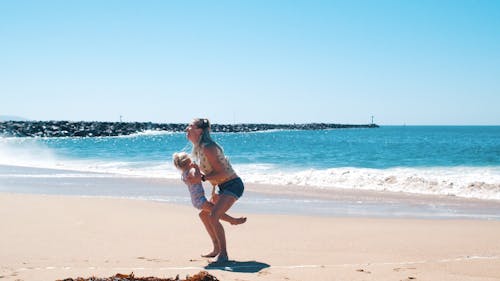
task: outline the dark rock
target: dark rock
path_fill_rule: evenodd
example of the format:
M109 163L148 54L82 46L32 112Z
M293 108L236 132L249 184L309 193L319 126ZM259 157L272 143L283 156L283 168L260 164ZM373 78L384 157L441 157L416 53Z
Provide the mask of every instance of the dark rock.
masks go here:
M157 131L183 132L188 124L181 123L170 123L132 122L128 123L122 122L91 122L83 121L79 122L65 121L5 121L0 123L0 135L12 137L94 137L113 136L128 135L150 130ZM308 124L213 124L211 128L213 132L250 132L270 130L315 130L336 129L359 128L378 128L379 126L375 124L358 125L344 124L320 123L310 123Z

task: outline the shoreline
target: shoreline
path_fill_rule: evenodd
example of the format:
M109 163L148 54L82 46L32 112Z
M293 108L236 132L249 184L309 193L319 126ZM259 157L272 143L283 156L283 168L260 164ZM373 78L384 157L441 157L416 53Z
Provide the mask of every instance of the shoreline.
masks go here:
M356 280L400 280L485 281L500 280L500 221L451 219L436 220L420 219L298 216L294 215L246 214L231 210L235 216L248 215L248 222L239 226L225 225L231 263L224 266L208 267L209 260L199 257L200 252L209 251L210 241L197 217L197 211L191 207L157 202L112 198L80 197L57 195L11 194L0 193L0 214L3 219L0 235L0 275L3 280L50 280L91 276L106 277L119 273L146 276L168 277L192 275L204 269L221 280Z
M260 184L245 183L245 193L235 206L236 211L247 213L303 215L329 217L363 217L396 218L467 219L500 220L500 200L490 200L397 192L344 189L309 189L305 186L281 185L277 186ZM176 204L190 206L189 195L184 184L180 180L156 178L128 177L118 175L80 172L61 170L11 167L0 165L0 193L63 195L69 195L83 197L112 198L125 198ZM205 184L205 192L208 197L211 188ZM22 177L14 177L12 173L21 171ZM47 172L58 174L54 177L46 177ZM31 173L32 177L24 177L27 172Z

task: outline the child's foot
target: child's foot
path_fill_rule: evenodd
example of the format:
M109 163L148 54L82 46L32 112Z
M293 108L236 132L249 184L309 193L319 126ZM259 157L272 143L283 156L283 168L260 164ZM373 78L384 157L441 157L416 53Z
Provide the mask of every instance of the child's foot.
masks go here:
M201 255L202 257L207 258L213 258L217 256L219 254L217 250L216 252L215 250L207 254Z
M240 218L236 218L232 221L230 222L232 226L233 225L237 225L245 223L247 219L246 217L242 217Z

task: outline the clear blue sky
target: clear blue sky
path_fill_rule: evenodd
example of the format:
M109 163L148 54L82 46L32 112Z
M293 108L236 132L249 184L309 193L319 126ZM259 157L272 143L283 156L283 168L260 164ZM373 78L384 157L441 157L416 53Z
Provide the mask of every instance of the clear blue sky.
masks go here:
M14 115L36 120L79 120L118 121L121 114L124 121L188 122L194 117L208 117L215 123L251 122L288 123L328 122L339 123L368 123L372 114L378 124L437 125L441 124L500 125L500 1L287 1L283 0L245 1L90 1L43 1L1 0L0 8L0 115Z

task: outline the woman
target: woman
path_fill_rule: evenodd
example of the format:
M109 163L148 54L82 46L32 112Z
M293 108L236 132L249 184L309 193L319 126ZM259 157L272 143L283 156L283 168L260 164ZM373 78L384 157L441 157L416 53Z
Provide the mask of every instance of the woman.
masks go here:
M216 257L215 262L223 262L228 261L228 256L224 229L220 221L220 219L242 195L244 190L244 186L242 181L234 171L224 153L222 147L212 140L210 133L210 124L208 119L197 118L192 121L186 129L188 139L193 145L193 149L192 154L193 158L199 162L199 166L202 173L201 178L204 181L208 181L213 185L212 198L214 205L211 213L201 211L199 215L204 225L212 240L213 246L213 251L202 257Z

